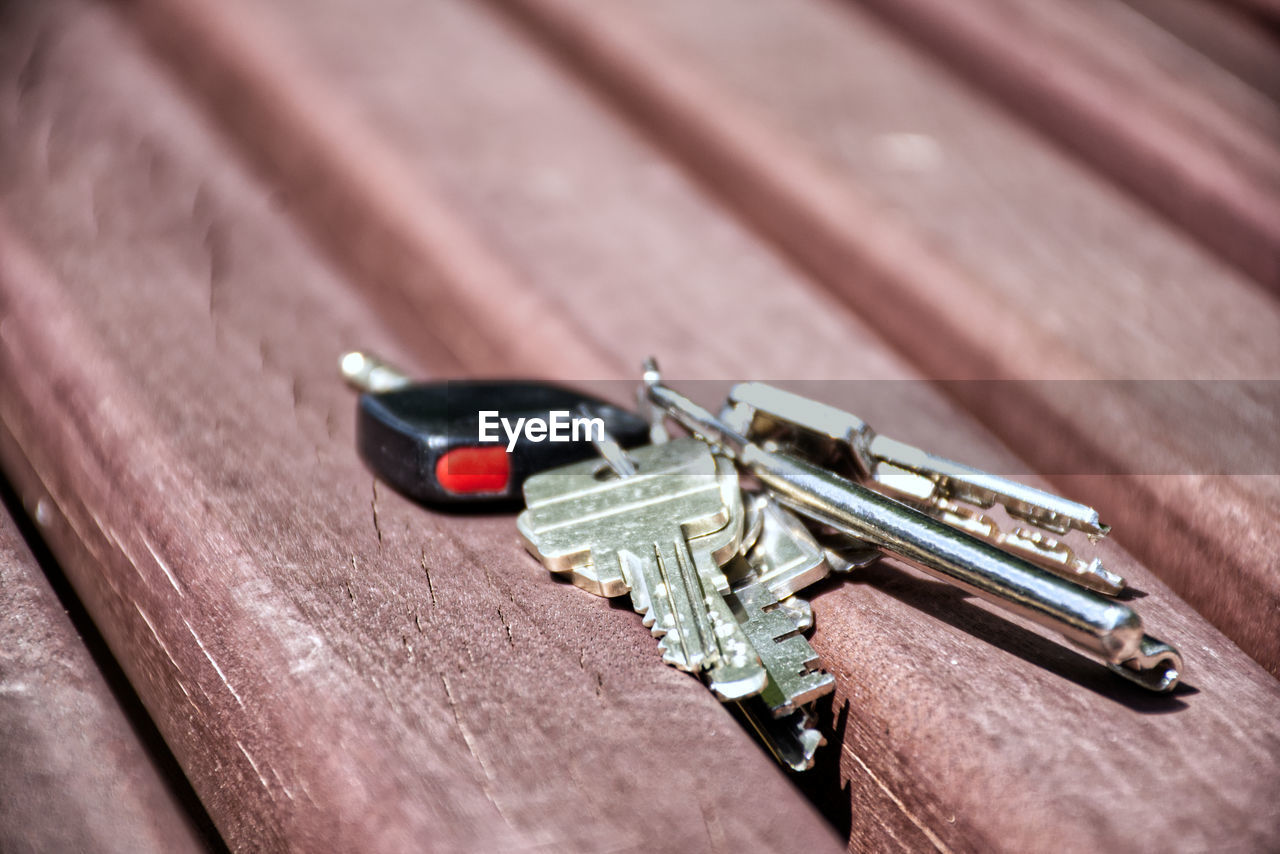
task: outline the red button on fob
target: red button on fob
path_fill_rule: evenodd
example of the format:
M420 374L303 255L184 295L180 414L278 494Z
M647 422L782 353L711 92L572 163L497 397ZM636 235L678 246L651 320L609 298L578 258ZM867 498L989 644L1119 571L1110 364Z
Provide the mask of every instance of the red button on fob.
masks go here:
M441 487L448 492L456 495L504 493L508 488L511 470L509 453L502 445L459 447L448 451L439 457L435 468L436 478Z

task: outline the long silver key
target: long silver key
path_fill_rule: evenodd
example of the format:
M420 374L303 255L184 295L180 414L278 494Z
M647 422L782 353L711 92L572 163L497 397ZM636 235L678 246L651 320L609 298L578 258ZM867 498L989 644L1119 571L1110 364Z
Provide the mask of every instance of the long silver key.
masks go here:
M696 439L683 439L629 451L636 473L621 478L602 460L590 460L535 475L524 483L527 508L516 522L529 550L553 572L567 575L575 584L605 597L631 592L632 604L662 643L664 660L678 668L704 674L720 699L740 699L760 693L767 681L767 673L725 599L729 585L718 563L737 551L743 514L733 465Z
M726 424L758 445L772 444L911 505L948 524L1067 579L1107 595L1118 595L1126 586L1123 578L1105 568L1099 559L1082 560L1069 545L1042 532L1060 535L1076 529L1095 541L1109 532L1096 510L1045 491L981 471L876 433L866 422L851 413L763 383L740 383L732 389L722 417ZM1020 527L1005 533L992 518L978 511L1000 504L1012 516L1041 530Z
M759 447L701 407L662 384L656 365L651 361L645 364L644 385L648 398L686 428L702 437L756 476L783 503L810 518L877 547L926 572L1056 631L1075 645L1099 656L1110 669L1146 688L1158 691L1172 690L1179 678L1182 658L1174 648L1144 634L1141 619L1131 608L1067 581L1027 561L799 457Z

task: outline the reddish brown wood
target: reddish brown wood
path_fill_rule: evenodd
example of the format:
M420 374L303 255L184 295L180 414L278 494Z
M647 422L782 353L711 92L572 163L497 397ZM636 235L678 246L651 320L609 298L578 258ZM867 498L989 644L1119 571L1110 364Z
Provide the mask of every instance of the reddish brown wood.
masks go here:
M147 745L137 732L10 517L0 507L0 851L43 851L152 852L163 854L208 850L204 840L171 782L153 760L152 751L164 745ZM33 502L31 508L47 524L52 522L45 505Z
M1223 256L1273 290L1280 288L1280 158L1272 140L1193 90L1152 72L1133 45L1128 45L1114 27L1104 27L1071 4L1023 3L1019 0L958 4L937 0L911 0L899 3L864 0L863 4L905 30L1060 143L1066 145L1120 185L1128 188Z
M473 3L455 2L354 9L338 3L258 8L222 3L207 7L250 31L284 33L319 86L362 108L371 129L415 176L416 193L435 187L562 313L566 324L622 364L656 348L676 377L771 376L918 378L867 326L741 227L633 131L605 111L587 88ZM1193 662L1187 679L1199 691L1164 701L1138 696L1080 657L916 577L885 568L816 597L821 627L815 639L840 679L839 760L813 782L848 824L855 846L1003 850L1208 846L1224 838L1242 847L1275 847L1270 795L1280 777L1280 748L1270 723L1280 700L1276 684L1113 544L1105 557L1150 594L1140 602L1154 632L1177 639ZM437 600L416 650L467 663L440 645L478 631L493 639L471 653L495 655L554 621L582 623L567 655L529 656L497 699L473 681L454 708L493 722L479 755L524 743L525 724L508 716L535 679L575 684L576 657L640 667L654 656L633 615L544 580L511 538L510 519L436 518L378 492L376 526L319 513L338 500L355 520L362 504L343 432L322 436L318 411L342 405L315 342L270 340L272 377L236 362L238 385L204 374L231 401L255 401L264 408L252 441L231 424L217 442L165 443L174 458L216 474L227 467L207 446L260 474L235 494L253 504L257 517L223 508L222 522L262 550L288 555L300 538L318 536L312 563L359 543L359 566L378 566L380 594L355 586L354 597L393 627L399 590ZM344 572L324 583L291 559L256 559L292 592L310 576L307 619L337 625L327 636L384 682L395 643L368 610L348 618ZM548 589L528 623L478 625L472 615L515 605L466 583L466 567L445 567L430 546L431 586L414 588L369 542L378 535L393 557L422 528L484 560L489 573L526 597ZM910 419L884 425L913 440L938 439L935 424L974 461L1016 466L986 433L921 384ZM237 257L234 276L219 280L239 297L218 302L226 337L275 334L261 302L282 298L282 286ZM612 671L603 674L608 701L664 710L691 680L658 667L648 685L615 686ZM293 273L293 299L347 301L338 290ZM709 787L735 785L736 763L721 759L701 779ZM166 15L184 10L158 3L146 7L151 33L164 33ZM287 468L272 466L256 446L296 449ZM709 819L707 848L734 830L722 815ZM146 361L118 346L112 352L136 378ZM289 383L274 371L300 379L294 400L271 400L268 379L287 397ZM211 574L193 555L180 579L186 585ZM213 474L195 482L215 496L228 494ZM169 401L163 385L138 379L140 387ZM88 286L64 276L64 288L82 297ZM410 679L394 679L395 690L423 693ZM722 749L735 743L717 728L709 738ZM309 325L323 334L331 322L319 312ZM362 323L371 347L388 342ZM236 671L254 683L254 671L241 658ZM661 773L687 774L685 757ZM195 416L183 409L173 423L187 426ZM691 692L679 708L701 708ZM669 839L661 828L642 841ZM568 741L570 727L547 734ZM34 241L45 226L25 226ZM376 645L362 650L348 634Z
M590 4L561 0L522 0L504 4L588 73L751 222L876 324L876 328L933 377L990 378L1216 377L1226 380L1275 376L1280 365L1280 309L1273 300L1193 248L1090 176L1020 132L1017 127L883 35L873 22L831 5L759 2L730 14L727 4ZM1245 391L1217 388L1218 400L1191 389L1177 421L1164 403L1083 385L1066 395L1059 385L949 385L969 409L1045 471L1188 472L1188 476L1060 479L1062 485L1105 510L1127 542L1207 616L1273 671L1280 665L1280 583L1272 556L1280 551L1280 481L1274 475L1269 426L1232 423L1228 440L1206 426L1224 407L1248 408ZM1268 476L1200 478L1205 442L1233 442L1238 469ZM906 143L928 143L925 172L894 148L906 128ZM631 9L684 48L680 53L663 46Z
M244 148L257 166L284 178L290 189L282 204L313 233L319 246L361 282L365 293L385 307L385 320L439 367L467 365L472 372L489 373L498 365L520 363L532 372L551 376L566 372L566 367L600 358L561 328L555 307L543 304L431 194L408 192L414 181L378 136L368 133L355 106L336 100L293 63L289 52L275 49L282 34L245 30L199 1L180 0L165 20L163 38L154 41L183 72L209 95L209 106L230 132L248 141ZM525 323L536 323L562 343L553 355L523 334ZM145 9L153 0L127 0L122 5ZM436 331L431 337L418 334L427 324ZM142 14L135 19L146 25L155 18ZM451 260L444 268L438 264L440 256ZM332 176L317 183L316 174Z
M1152 21L1148 44L1153 48L1186 45L1208 58L1247 85L1275 102L1280 102L1280 74L1276 70L1280 65L1280 33L1240 10L1214 0L1124 0L1125 4ZM1203 81L1203 68L1198 65L1197 79ZM1247 120L1250 115L1246 112L1239 117ZM1107 3L1109 9L1119 8Z
M1261 21L1274 24L1276 21L1280 21L1280 0L1226 0L1229 4L1237 6L1254 15Z
M226 148L102 8L60 2L6 6L0 156L7 222L0 233L0 416L15 438L5 458L26 493L41 498L58 521L50 540L80 595L226 839L235 848L311 850L597 850L662 842L674 849L836 849L829 827L702 686L662 665L636 616L554 582L519 548L510 517L439 517L410 506L374 483L355 456L351 424L354 399L336 378L336 355L353 344L405 357L351 288L336 277ZM456 275L469 254L438 259Z

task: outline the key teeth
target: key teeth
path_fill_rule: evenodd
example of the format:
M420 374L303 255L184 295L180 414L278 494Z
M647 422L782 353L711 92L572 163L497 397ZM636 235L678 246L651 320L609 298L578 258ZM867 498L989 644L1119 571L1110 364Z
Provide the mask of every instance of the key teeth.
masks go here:
M820 662L820 657L799 630L791 613L780 604L767 589L755 582L738 586L735 592L747 618L740 623L769 673L769 681L762 694L762 699L774 717L784 716L799 706L834 690L834 677L816 667Z

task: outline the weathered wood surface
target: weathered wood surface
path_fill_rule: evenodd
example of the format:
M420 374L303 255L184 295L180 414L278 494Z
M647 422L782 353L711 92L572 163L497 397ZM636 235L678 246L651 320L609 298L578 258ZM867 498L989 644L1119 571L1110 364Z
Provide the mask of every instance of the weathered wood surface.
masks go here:
M395 339L375 319L409 311L419 287L446 303L467 286L476 250L498 254L481 269L516 269L540 305L555 306L561 330L598 354L568 368L582 378L622 377L643 353L658 352L676 376L916 379L920 376L841 303L798 273L532 44L474 3L272 6L152 1L131 10L170 57L186 46L183 76L244 154L272 177L273 195L245 177L195 116L92 15L47 49L39 85L30 86L1 133L8 216L0 287L4 373L19 380L0 394L0 414L73 534L59 545L71 575L223 832L234 845L509 847L764 847L808 850L826 841L813 815L699 685L660 665L636 616L552 581L518 549L509 517L442 517L413 507L372 484L351 451L350 398L333 377L335 355L352 343L404 357L429 373L529 369L507 353L448 359L429 340L456 319L420 311L388 326L417 334ZM1271 795L1280 779L1277 684L1114 544L1105 557L1150 595L1139 602L1153 631L1183 646L1194 691L1163 700L1140 696L1089 662L941 586L886 567L817 596L817 644L840 679L838 748L810 784L854 845L975 850L1273 847L1278 839ZM408 254L434 252L435 277L416 282L407 266L392 275L350 246L328 247L355 285L329 272L270 202L322 237L343 212L375 243L397 233L396 206L368 203L369 169L405 177L394 198L454 212L484 238L453 249L423 234L395 237ZM986 432L932 391L914 385L920 417L886 426L910 440L945 440L980 464L1017 465ZM323 116L294 112L264 141L245 116L285 113L319 92L367 127L377 166L339 156ZM105 571L91 574L71 553L77 539L100 552ZM552 355L561 344L534 317L522 332ZM68 157L76 139L104 139L96 159ZM514 310L480 291L481 318ZM288 71L242 91L234 85L271 67ZM310 174L280 156L291 148L312 153ZM374 289L362 290L364 269L383 269ZM315 203L306 186L323 186L335 195Z
M674 849L836 849L831 829L702 687L667 671L633 613L577 599L522 554L509 517L431 517L378 488L353 454L352 397L336 380L336 356L352 343L403 355L361 303L361 294L334 276L205 124L100 8L58 2L6 6L2 150L5 224L0 269L0 417L16 438L7 467L61 519L50 544L227 841L236 849L511 851L628 849L658 838ZM425 315L418 335L431 336L453 318Z
M1253 14L1263 23L1270 23L1273 27L1276 22L1280 22L1280 0L1228 0L1229 4L1237 6Z
M1222 411L1250 411L1249 390L1230 381L1274 377L1280 372L1280 304L1136 205L911 52L858 10L827 3L588 3L571 0L513 0L503 4L607 92L759 229L854 307L931 377L990 379L1213 378L1228 382L1184 388L1176 402L1113 385L955 384L948 387L975 415L1040 469L1060 474L1056 482L1113 518L1123 542L1273 673L1280 663L1280 579L1272 556L1280 549L1280 478L1275 477L1274 420L1250 424L1243 416L1226 434L1211 427ZM1237 476L1204 477L1205 451L1229 442ZM1128 473L1127 477L1068 476L1101 471Z
M1183 45L1180 52L1190 47L1249 88L1276 103L1280 101L1280 33L1263 25L1258 19L1217 0L1124 0L1124 4L1152 21L1151 27L1131 27L1131 32L1145 36L1144 43L1157 50ZM1205 79L1220 79L1220 74L1202 61L1195 64L1195 74L1184 75L1183 79L1200 86ZM1236 113L1242 119L1249 120L1252 109L1246 104ZM1107 4L1113 14L1120 15L1119 6Z
M1188 80L1200 82L1191 67L1174 74L1147 55L1151 48L1131 41L1124 22L1093 14L1090 7L1104 7L1119 0L1084 5L992 0L961 5L933 0L861 0L861 4L887 17L1047 133L1095 165L1112 180L1134 192L1272 290L1280 286L1280 154L1272 138L1215 98L1205 97ZM1193 52L1170 40L1167 52L1194 59Z
M8 514L0 505L0 850L12 853L67 851L173 854L208 850L200 831L164 773L170 770L152 759L165 746L144 741L100 669Z

